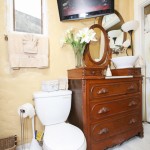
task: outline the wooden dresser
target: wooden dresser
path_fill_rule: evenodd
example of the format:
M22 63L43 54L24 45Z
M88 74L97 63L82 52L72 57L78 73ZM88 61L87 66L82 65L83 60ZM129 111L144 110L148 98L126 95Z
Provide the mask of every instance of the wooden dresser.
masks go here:
M125 78L105 79L105 77L101 75L102 73L99 68L81 68L77 69L68 70L69 85L69 89L72 90L72 105L70 115L68 121L78 127L84 132L87 142L87 150L103 150L113 146L121 143L128 139L137 135L143 138L142 115L142 78L140 68L124 69L117 70L112 70L113 76L122 76L126 75L130 77L131 75L134 77L129 78Z

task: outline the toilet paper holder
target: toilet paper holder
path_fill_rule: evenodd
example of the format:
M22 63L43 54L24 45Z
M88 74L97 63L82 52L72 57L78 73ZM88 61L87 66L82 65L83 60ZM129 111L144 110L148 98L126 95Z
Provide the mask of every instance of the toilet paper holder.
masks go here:
M21 114L22 113L25 113L25 110L24 109L20 109Z

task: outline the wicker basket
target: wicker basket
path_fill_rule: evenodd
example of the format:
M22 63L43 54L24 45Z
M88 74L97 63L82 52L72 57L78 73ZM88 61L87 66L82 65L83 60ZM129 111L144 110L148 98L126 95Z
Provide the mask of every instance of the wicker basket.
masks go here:
M2 139L0 139L0 150L16 150L17 140L17 136L15 135L16 136L12 136Z

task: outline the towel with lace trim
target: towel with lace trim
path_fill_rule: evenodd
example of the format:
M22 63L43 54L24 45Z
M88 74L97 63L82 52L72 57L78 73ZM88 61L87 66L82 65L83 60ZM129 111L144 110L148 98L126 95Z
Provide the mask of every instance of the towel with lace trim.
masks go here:
M8 36L8 44L9 60L11 68L16 69L16 68L25 67L32 67L43 68L48 67L48 37L43 35L39 35L26 33L9 33Z

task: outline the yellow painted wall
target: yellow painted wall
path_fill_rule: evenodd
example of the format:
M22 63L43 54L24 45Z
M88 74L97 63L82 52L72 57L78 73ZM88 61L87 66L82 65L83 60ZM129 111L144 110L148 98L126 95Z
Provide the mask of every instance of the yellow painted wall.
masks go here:
M17 112L18 107L23 104L28 102L33 104L33 95L32 97L33 92L37 91L41 89L41 81L43 80L56 79L60 77L67 77L67 69L74 68L75 63L74 56L72 49L68 46L64 48L60 48L60 40L65 30L71 26L79 28L84 28L82 27L90 26L94 23L94 19L83 20L81 21L59 22L59 16L57 6L57 0L48 0L48 19L49 41L49 68L45 69L30 68L26 68L18 70L12 70L9 65L8 56L7 43L4 39L4 34L6 33L6 29L5 25L6 21L5 6L5 0L1 0L0 3L0 138L7 137L7 136L16 134L19 139L20 144L20 119ZM116 0L115 9L119 11L122 15L126 22L127 21L133 19L133 5L134 1L128 0ZM31 120L27 119L25 121L25 126L26 130L25 134L26 138L26 142L30 142L32 137L31 126ZM36 128L40 130L42 129L42 127L38 120L36 120Z

